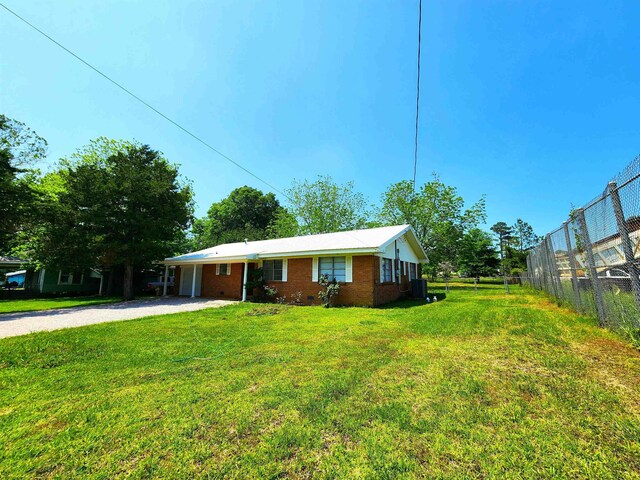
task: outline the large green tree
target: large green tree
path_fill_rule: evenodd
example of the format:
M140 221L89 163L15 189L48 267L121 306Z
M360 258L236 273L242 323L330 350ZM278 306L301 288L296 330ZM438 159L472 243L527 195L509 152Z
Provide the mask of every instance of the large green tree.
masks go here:
M460 242L459 257L458 265L461 272L466 275L475 277L495 275L500 264L497 252L493 244L493 240L490 234L477 228L475 228L464 234Z
M408 223L413 226L421 243L430 258L425 270L434 277L437 273L438 267L442 262L448 262L457 267L461 239L465 233L474 228L486 218L484 196L467 209L463 198L458 194L457 189L442 182L438 176L434 175L432 180L415 190L412 181L402 181L390 186L382 197L382 206L379 216L382 223L387 225Z
M542 238L535 233L532 226L524 220L518 218L514 225L510 226L505 222L497 222L491 229L494 233L501 252L502 264L504 268L505 274L513 275L526 269L526 258L530 249L538 244Z
M543 239L535 233L533 227L528 223L522 219L518 218L516 222L511 228L511 240L506 244L505 253L511 275L523 271L527 269L526 259L529 250L540 242Z
M33 169L34 164L46 156L47 142L23 123L0 114L0 254L7 253L16 246L16 242L20 232L32 218L36 193L32 187L33 178L37 174Z
M42 206L42 221L31 233L31 245L36 258L45 265L81 268L85 267L122 266L124 273L124 299L133 298L133 273L135 268L141 268L175 253L175 246L192 220L193 204L191 186L180 176L177 168L148 146L99 139L62 162L59 170L46 176L40 186L47 199Z
M509 293L509 288L507 279L507 275L510 274L511 268L511 258L507 255L509 243L514 239L512 229L509 225L502 221L495 223L491 228L491 231L495 234L498 240L500 255L501 268L506 292Z
M260 240L270 237L269 228L284 210L273 193L265 193L252 187L244 186L234 190L224 199L211 205L206 217L196 220L193 227L193 236L194 248L199 249L210 247L219 244L243 241L244 239L253 240Z
M290 216L285 223L290 228L296 222L298 226L298 235L326 233L364 228L368 226L369 216L369 207L363 194L357 191L352 181L342 184L337 183L329 176L320 176L314 181L294 181L291 187L286 192L289 200L288 209Z
M519 252L525 252L536 245L543 239L535 233L533 227L528 223L520 218L519 217L511 228L514 244L513 242L514 247L518 249Z

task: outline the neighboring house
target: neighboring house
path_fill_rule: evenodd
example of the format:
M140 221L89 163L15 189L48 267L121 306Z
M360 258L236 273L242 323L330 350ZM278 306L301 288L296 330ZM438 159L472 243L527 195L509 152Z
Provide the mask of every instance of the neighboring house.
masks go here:
M101 279L99 273L89 269L77 271L67 270L47 269L43 268L35 271L29 279L27 288L43 293L98 293Z
M0 256L0 288L5 282L5 274L14 272L17 269L19 269L23 262L20 258L12 256Z
M631 291L632 287L629 271L620 234L611 232L618 228L615 223L602 226L607 229L605 234L602 230L590 232L592 251L595 264L599 278L611 285L617 285L622 291ZM572 230L572 245L576 267L576 274L582 283L588 282L588 267L586 250L577 248L579 233ZM640 217L635 216L628 218L626 223L634 257L637 261L640 256ZM572 279L569 256L566 245L562 245L558 248L554 248L555 260L561 278ZM538 275L543 275L542 267L538 266L537 271Z
M29 269L6 273L7 281L16 281L20 285L16 288L23 288L29 291L47 294L64 293L98 293L100 286L100 274L92 270L73 271L67 270L47 269L43 268L37 270Z
M420 277L420 264L427 262L427 256L409 224L360 230L287 238L226 244L166 259L165 267L176 266L175 283L177 295L212 297L245 300L252 293L246 291L245 286L249 273L256 268L262 268L267 285L278 289L277 297L287 296L287 300L299 296L304 304L319 304L319 276L325 274L331 279L335 278L341 285L340 292L334 302L339 305L376 306L398 299L410 291L410 280Z
M21 270L17 271L11 272L5 274L5 280L4 284L5 288L14 289L24 289L26 277L27 270Z

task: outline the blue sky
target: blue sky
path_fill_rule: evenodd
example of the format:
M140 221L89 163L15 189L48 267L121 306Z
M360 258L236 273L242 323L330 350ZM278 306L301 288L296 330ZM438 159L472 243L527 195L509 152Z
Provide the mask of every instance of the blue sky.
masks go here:
M374 204L390 183L412 177L415 103L417 0L227 1L72 1L0 0L52 36L232 158L282 190L294 179L311 179L329 173L339 182L352 181ZM423 1L423 37L420 144L418 182L423 183L436 171L446 183L456 186L469 204L486 193L489 225L501 220L511 223L521 216L542 234L564 221L572 203L581 206L604 189L608 180L640 152L640 65L638 61L640 2L630 1ZM164 152L194 184L199 215L234 188L246 184L268 191L267 187L185 135L0 8L0 111L29 125L48 140L51 163L98 136L134 138Z

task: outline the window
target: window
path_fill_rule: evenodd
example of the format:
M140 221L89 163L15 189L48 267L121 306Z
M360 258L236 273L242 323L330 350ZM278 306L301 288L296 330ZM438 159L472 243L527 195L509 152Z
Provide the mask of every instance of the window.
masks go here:
M391 259L386 258L382 258L382 278L381 280L383 283L392 281L392 273L393 263Z
M346 257L323 257L319 258L319 275L326 275L331 280L335 280L338 282L346 282Z
M617 249L615 247L611 247L599 252L599 253L602 258L606 264L613 264L621 262L623 260Z
M230 275L230 264L218 264L216 274L219 275Z
M413 280L417 278L416 275L416 264L414 263L409 263L409 280Z
M283 260L264 260L263 263L263 279L266 281L283 281Z
M83 274L79 271L74 272L64 271L60 271L59 274L58 284L63 285L82 284L82 280Z

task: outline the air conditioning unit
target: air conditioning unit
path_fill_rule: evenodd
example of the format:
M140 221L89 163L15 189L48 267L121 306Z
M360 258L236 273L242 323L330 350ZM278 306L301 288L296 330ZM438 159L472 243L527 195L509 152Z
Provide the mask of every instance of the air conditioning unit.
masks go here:
M411 282L411 290L413 298L417 298L425 299L428 293L427 284L426 279L412 279Z

